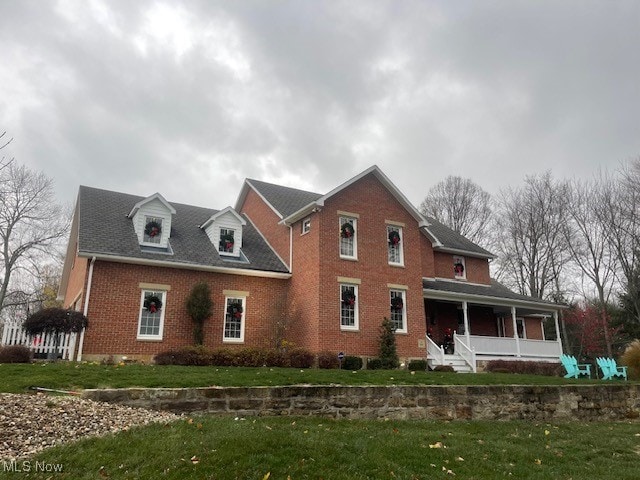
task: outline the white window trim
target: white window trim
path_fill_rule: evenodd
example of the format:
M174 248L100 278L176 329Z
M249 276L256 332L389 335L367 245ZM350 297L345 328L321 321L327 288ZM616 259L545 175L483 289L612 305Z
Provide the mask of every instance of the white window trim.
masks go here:
M340 329L343 331L359 331L359 293L357 284L349 283L339 283L339 317ZM354 313L354 326L346 326L342 324L342 287L353 287L354 291L355 298Z
M387 257L389 265L396 266L400 266L404 267L404 254L403 250L404 250L403 246L404 242L403 233L403 227L396 225L388 225L386 230L387 234ZM399 262L392 262L389 258L389 249L390 247L388 241L389 234L393 229L397 229L400 237L399 250L399 258L400 258Z
M144 215L144 222L142 228L142 236L141 240L140 245L158 248L163 248L163 240L165 237L165 228L167 224L167 218L163 216L153 215ZM160 234L159 242L151 242L145 241L145 234L144 230L148 222L147 219L158 219L162 220L162 226Z
M464 256L455 255L451 258L453 259L453 263L454 267L457 259L461 260L461 261L463 268L463 275L457 276L454 269L454 278L457 279L462 280L466 280L467 278L466 260Z
M311 219L312 218L308 217L304 219L301 224L301 235L304 235L310 232L311 228ZM305 227L305 226L307 226L306 230Z
M396 329L394 333L406 334L408 333L407 322L407 308L406 291L401 289L389 289L389 305L391 301L391 293L393 292L401 294L403 302L402 316L402 320L403 328L401 329Z
M223 343L230 343L239 344L244 343L245 333L245 329L246 321L245 323L246 309L246 296L238 295L231 296L227 295L229 296L225 296L224 306L223 323ZM242 310L240 333L240 338L230 338L226 337L226 319L228 303L229 299L240 300L242 301Z
M146 340L159 341L163 340L163 333L164 323L165 317L167 292L165 291L146 289L141 290L139 313L139 317L137 329L137 340ZM154 335L140 334L141 324L142 318L142 314L144 310L144 305L145 293L150 292L162 293L162 305L160 315L160 320L159 331L158 335Z
M339 255L341 259L354 260L358 260L358 241L357 243L358 233L357 218L348 216L340 216L338 219L338 233L339 231L338 239L339 239L338 243ZM354 231L353 242L353 255L351 256L342 254L341 247L341 243L342 239L341 235L341 231L342 225L347 221L352 221Z

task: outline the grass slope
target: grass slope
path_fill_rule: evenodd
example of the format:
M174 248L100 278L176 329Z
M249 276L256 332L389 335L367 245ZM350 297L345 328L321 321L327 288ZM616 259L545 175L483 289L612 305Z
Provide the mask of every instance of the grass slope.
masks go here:
M353 421L312 418L249 418L245 419L197 417L170 424L138 428L105 438L91 439L49 450L32 460L63 465L63 474L31 474L29 478L84 479L102 478L135 479L177 479L200 478L225 479L433 479L454 477L468 479L523 478L532 479L637 479L640 456L640 425L636 423L582 423L539 424L520 422Z
M552 385L589 382L589 380L568 380L558 377L510 374L464 374L429 372L410 372L405 370L379 371L362 370L355 372L340 370L300 369L282 368L199 367L138 365L110 366L87 363L57 362L59 363L0 364L0 391L10 393L22 393L32 386L69 390L95 388L156 387L255 386L306 384L325 385L331 384L350 385L494 385L514 384L525 385Z

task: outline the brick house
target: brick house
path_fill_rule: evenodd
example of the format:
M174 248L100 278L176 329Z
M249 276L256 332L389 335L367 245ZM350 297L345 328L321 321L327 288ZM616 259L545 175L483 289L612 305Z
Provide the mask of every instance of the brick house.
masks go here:
M208 347L237 346L276 347L283 339L316 352L329 351L369 357L377 355L379 327L385 316L395 325L399 356L404 359L429 357L431 365L449 364L474 371L479 359L497 358L556 359L562 352L559 340L546 340L543 325L550 318L555 320L555 338L559 338L556 314L561 306L513 293L489 277L489 262L494 255L432 219L423 217L378 167L373 166L327 193L319 194L248 179L242 186L235 206L217 210L167 202L159 193L142 197L80 186L60 289L65 305L83 311L91 322L75 346L76 358L93 359L111 355L147 360L160 351L193 344L193 325L186 312L185 300L194 284L202 280L210 284L216 314L205 323L205 343ZM450 335L454 350L443 348Z

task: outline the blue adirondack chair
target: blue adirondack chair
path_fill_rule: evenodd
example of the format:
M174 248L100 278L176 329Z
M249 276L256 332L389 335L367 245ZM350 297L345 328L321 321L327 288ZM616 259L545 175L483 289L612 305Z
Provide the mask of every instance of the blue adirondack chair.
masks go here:
M577 359L573 356L564 354L560 356L560 360L568 374L563 377L568 378L578 378L582 375L586 375L587 377L591 378L590 364L578 364Z
M603 374L602 380L611 380L615 377L624 378L624 380L627 380L627 366L617 366L615 359L610 358L598 357L596 360Z

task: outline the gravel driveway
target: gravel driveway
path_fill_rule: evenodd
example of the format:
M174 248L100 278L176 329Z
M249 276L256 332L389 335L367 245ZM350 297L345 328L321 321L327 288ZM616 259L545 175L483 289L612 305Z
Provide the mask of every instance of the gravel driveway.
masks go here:
M75 397L64 396L5 394L0 393L0 461L30 456L46 448L89 436L97 436L125 430L133 426L144 425L154 422L169 422L181 418L173 414L104 403L99 403Z

